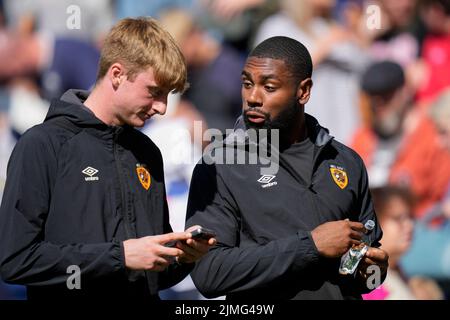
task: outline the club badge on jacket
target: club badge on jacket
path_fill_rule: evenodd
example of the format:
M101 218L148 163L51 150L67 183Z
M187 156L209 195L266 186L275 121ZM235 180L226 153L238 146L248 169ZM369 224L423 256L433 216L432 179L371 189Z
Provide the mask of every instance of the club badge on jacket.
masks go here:
M348 184L348 177L346 171L341 167L334 165L330 165L330 172L334 182L342 189L344 189Z
M137 163L136 166L136 170L138 178L142 186L147 190L150 188L151 182L151 176L148 170L144 164Z

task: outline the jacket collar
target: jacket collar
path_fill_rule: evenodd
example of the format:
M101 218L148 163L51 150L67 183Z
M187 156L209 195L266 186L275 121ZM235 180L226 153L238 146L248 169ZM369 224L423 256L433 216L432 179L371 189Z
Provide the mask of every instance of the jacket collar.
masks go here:
M54 99L51 104L45 120L46 121L60 117L66 118L76 125L85 128L90 127L108 133L114 133L118 135L124 131L133 128L127 125L119 126L109 126L96 117L94 113L87 107L83 105L90 93L90 91L70 89L64 93L60 99Z
M321 147L325 145L334 138L334 137L329 134L329 129L322 127L314 117L306 113L305 114L305 120L308 131L309 134L317 147ZM242 115L235 121L234 131L230 134L223 140L226 145L240 145L249 144L254 142L250 140Z

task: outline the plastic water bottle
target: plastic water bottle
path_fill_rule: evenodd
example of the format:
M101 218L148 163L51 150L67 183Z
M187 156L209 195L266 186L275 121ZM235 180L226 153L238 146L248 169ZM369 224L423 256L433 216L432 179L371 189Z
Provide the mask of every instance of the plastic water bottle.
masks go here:
M353 245L351 249L350 249L341 257L341 261L339 271L339 273L345 275L354 273L359 263L367 251L370 246L371 246L372 242L370 238L371 233L375 226L375 222L372 220L367 220L364 226L365 230L364 235L360 244L358 245Z

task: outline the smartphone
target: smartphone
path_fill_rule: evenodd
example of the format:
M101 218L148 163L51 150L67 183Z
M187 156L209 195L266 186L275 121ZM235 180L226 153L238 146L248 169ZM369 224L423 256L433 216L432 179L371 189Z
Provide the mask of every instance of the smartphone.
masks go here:
M198 227L198 228L190 232L192 234L192 238L196 240L201 240L199 239L206 240L207 240L216 236L216 233L213 231L209 229L202 227Z
M199 240L204 239L202 240L207 240L211 238L216 236L215 232L209 229L202 227L198 227L198 228L190 232L192 234L192 238L195 240ZM171 241L166 243L165 246L168 247L175 247L177 242L176 239L175 241Z

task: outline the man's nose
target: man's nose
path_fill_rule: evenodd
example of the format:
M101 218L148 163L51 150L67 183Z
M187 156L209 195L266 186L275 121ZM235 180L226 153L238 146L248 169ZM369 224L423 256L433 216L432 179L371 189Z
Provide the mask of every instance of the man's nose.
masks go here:
M165 99L160 99L153 102L152 107L153 110L160 115L164 115L166 113L167 107L167 97L163 98Z
M253 87L252 89L248 91L248 94L246 98L246 103L247 101L248 106L252 107L261 106L262 104L262 100L260 92L257 87Z

